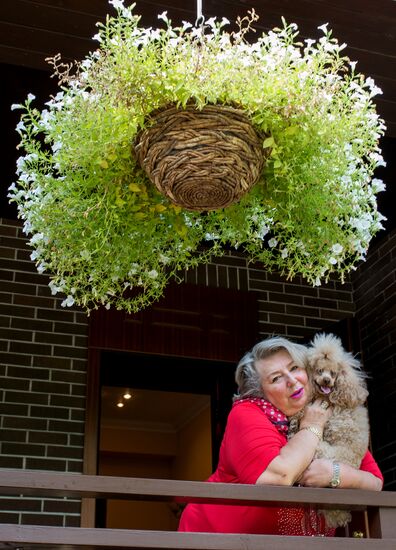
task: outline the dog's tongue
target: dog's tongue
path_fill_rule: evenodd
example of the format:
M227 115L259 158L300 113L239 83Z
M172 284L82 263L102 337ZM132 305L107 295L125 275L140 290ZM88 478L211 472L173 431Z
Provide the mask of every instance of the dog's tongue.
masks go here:
M329 394L331 392L331 388L330 388L326 386L321 386L321 389L322 393L327 394Z

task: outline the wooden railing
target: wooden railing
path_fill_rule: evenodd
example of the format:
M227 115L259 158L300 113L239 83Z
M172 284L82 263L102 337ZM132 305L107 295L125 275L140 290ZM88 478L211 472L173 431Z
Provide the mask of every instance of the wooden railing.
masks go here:
M7 495L78 497L114 499L152 500L166 502L201 502L274 506L314 505L323 508L338 508L367 511L367 526L371 538L286 537L267 535L188 533L161 531L91 528L75 527L55 527L0 524L0 548L10 548L27 550L40 548L69 550L78 549L128 548L132 549L249 550L312 550L327 549L348 550L358 549L396 550L396 492L375 492L359 490L344 490L226 484L151 479L85 475L19 470L0 470L0 494Z

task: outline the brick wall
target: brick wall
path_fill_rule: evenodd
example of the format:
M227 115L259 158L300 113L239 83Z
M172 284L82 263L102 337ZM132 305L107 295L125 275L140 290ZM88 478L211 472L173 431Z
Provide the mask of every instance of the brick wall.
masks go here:
M370 395L369 400L372 440L375 455L385 475L385 486L390 490L396 490L396 409L394 405L396 398L396 305L395 301L396 291L396 229L373 249L362 269L357 272L354 278L354 300L356 304L356 316L359 322L362 351L365 367L371 375L369 382Z
M353 301L352 283L348 282L343 284L331 279L327 284L317 287L313 287L305 282L299 277L295 277L292 282L275 273L269 273L258 266L248 263L241 254L229 252L225 256L218 258L211 264L199 266L197 270L187 271L186 280L191 283L253 291L258 294L259 318L259 329L260 337L265 337L274 334L280 334L295 339L309 339L318 331L332 327L339 321L353 316L355 309Z
M60 305L62 298L52 297L47 286L48 277L37 273L19 223L2 219L0 226L0 434L0 467L77 472L82 472L82 461L85 403L85 377L87 361L87 336L88 322L86 314L76 309L63 309ZM297 278L290 282L275 274L270 274L255 266L248 266L246 260L239 254L230 252L208 265L186 273L186 280L191 283L253 291L257 293L259 308L260 338L275 333L298 339L311 337L314 333L354 314L353 291L351 283L342 284L332 281L321 287L313 288ZM17 522L59 525L77 525L79 520L79 501L58 499L18 499L4 498L1 502L0 522Z
M77 472L82 472L82 461L85 403L85 384L87 357L87 318L85 314L75 310L65 310L59 306L61 299L52 297L47 285L47 277L37 273L18 223L2 219L0 229L0 400L0 467ZM22 500L8 497L0 501L0 521L53 525L79 525L80 501L47 498L42 500L31 498Z

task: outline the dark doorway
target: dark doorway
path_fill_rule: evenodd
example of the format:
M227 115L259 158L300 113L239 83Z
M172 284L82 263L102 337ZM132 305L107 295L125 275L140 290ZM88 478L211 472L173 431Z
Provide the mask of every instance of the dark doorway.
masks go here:
M100 430L98 454L98 473L103 475L173 479L205 480L215 468L226 420L236 388L234 381L235 364L231 362L119 352L103 351L101 355L100 376ZM111 501L102 501L97 507L96 524L103 527L166 530L176 529L181 508L176 505L162 503Z

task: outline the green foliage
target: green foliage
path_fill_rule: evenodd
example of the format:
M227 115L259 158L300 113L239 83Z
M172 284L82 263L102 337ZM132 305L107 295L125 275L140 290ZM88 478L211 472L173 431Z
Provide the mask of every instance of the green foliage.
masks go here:
M24 153L17 163L18 182L10 187L10 198L17 203L39 272L49 272L53 293L64 292L67 296L62 305L79 304L88 310L102 305L135 312L160 297L170 277L222 253L223 244L244 250L248 259L262 262L265 268L279 270L290 278L298 274L317 285L334 271L342 277L364 258L371 238L381 227L382 216L377 212L376 193L384 188L382 181L371 178L376 167L384 163L377 143L384 130L371 98L380 91L371 79L355 73L354 64L340 54L343 48L323 26L324 36L317 41L297 42L297 26L292 24L260 36L254 44L248 43L245 35L256 19L254 12L239 21L239 32L229 33L225 31L226 21L207 20L199 29L187 24L175 29L163 13L164 27L157 29L140 28L138 16L120 0L112 0L118 14L99 25L99 48L73 67L61 64L58 56L52 60L61 89L42 112L34 108L31 94L23 107L23 112L18 128ZM188 103L201 110L206 104L225 104L239 107L249 116L257 131L265 135L263 146L272 150L259 182L237 205L203 214L180 209L160 195L137 164L131 149L138 132L151 124L150 113L171 103L183 108Z

